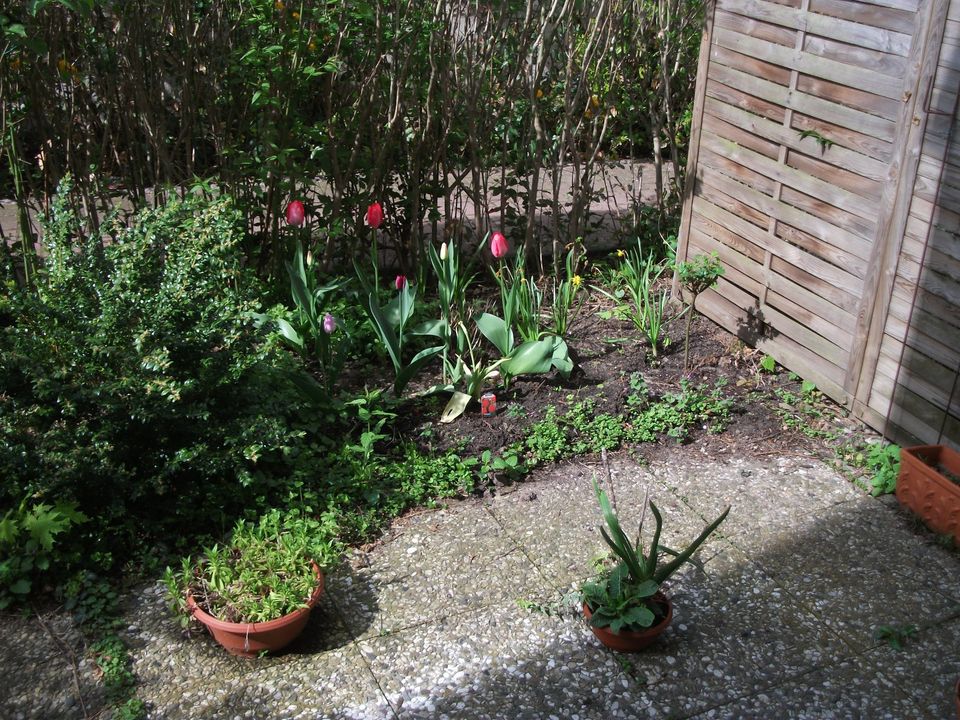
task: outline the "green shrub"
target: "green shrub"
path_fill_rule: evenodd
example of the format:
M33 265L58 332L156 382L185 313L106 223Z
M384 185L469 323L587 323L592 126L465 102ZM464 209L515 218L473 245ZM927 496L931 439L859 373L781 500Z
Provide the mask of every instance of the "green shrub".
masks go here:
M262 505L284 482L304 436L289 420L300 404L284 379L292 361L255 329L251 318L257 292L242 264L240 218L228 202L182 201L139 214L129 228L116 230L114 241L104 246L98 237L81 237L77 217L58 199L45 235L47 258L34 293L14 291L9 281L0 316L0 502L11 506L26 496L53 503L70 501L95 521L84 528L87 542L121 550L144 533L222 533L247 503Z

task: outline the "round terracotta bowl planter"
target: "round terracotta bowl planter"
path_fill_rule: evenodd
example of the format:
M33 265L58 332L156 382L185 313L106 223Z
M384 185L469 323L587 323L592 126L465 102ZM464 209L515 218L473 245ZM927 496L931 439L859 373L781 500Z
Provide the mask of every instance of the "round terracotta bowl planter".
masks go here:
M590 628L595 635L606 647L619 652L636 652L649 646L665 631L672 621L672 604L668 597L658 593L652 597L659 604L666 607L665 615L658 623L642 631L623 631L615 633L606 628L599 628L590 624ZM593 613L585 602L583 607L584 615L589 623Z
M323 574L315 562L313 567L317 580L317 584L305 607L271 621L260 623L235 623L222 621L212 616L199 607L189 592L187 594L187 604L191 616L204 625L218 643L233 655L250 658L255 657L265 651L270 652L278 651L294 640L304 629L308 621L310 612L320 599L324 586Z

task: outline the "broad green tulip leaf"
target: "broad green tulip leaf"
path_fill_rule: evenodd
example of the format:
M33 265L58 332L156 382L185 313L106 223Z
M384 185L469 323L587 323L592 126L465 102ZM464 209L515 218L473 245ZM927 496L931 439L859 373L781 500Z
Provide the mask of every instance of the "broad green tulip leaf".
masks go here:
M517 347L503 363L502 368L505 373L510 376L517 376L523 374L536 374L549 372L552 365L552 360L554 345L550 339L529 341Z
M278 318L276 321L281 336L293 345L301 349L305 346L302 338L295 328L286 320L282 318Z
M439 339L443 339L447 337L449 333L449 327L447 321L440 319L435 320L429 320L422 323L410 330L411 334L419 336L426 336L435 337Z
M475 320L477 326L481 333L500 351L501 355L505 357L509 356L513 349L514 339L512 331L503 319L488 313L482 313Z
M440 418L440 423L450 423L464 413L469 404L472 399L471 395L455 390L443 411Z
M397 373L394 385L394 394L399 397L407 384L422 368L426 364L435 357L441 354L443 350L443 346L434 346L422 350L414 356L409 365L400 369Z

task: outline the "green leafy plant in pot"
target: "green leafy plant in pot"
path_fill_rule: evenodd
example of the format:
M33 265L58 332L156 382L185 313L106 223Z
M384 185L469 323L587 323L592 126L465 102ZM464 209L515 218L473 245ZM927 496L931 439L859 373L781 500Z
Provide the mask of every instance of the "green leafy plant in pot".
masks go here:
M329 518L317 519L272 509L255 523L238 521L227 544L205 548L200 558L184 557L179 572L167 567L164 580L171 605L183 615L186 624L191 618L206 627L218 642L231 654L252 658L266 651L276 651L287 645L300 634L323 591L323 569L333 564L340 552L335 523Z
M582 584L583 610L595 635L609 648L623 652L634 652L651 644L669 625L672 619L672 603L661 591L661 585L682 566L726 518L730 510L729 506L684 551L676 552L660 544L663 517L654 502L648 504L656 523L648 551L644 552L642 536L643 517L635 541L631 541L623 531L616 512L606 492L593 482L606 527L601 526L601 534L619 561L611 569L606 570L593 580ZM661 562L661 555L673 556L669 562Z

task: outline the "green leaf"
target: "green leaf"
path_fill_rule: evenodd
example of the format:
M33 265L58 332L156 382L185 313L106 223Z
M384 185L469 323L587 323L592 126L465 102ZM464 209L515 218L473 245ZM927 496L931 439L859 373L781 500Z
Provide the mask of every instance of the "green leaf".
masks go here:
M518 346L504 362L501 367L508 376L516 376L524 374L536 374L549 372L552 366L552 359L554 351L554 340L548 339L529 341Z
M488 313L482 313L475 320L477 326L481 333L500 351L501 355L505 357L509 356L514 344L514 336L511 328L509 328L503 319Z
M12 594L19 595L25 595L29 594L31 587L30 579L22 578L9 586L9 590Z
M303 349L304 345L303 339L293 326L286 320L282 318L278 318L276 321L280 333L282 337L293 345L298 348Z

